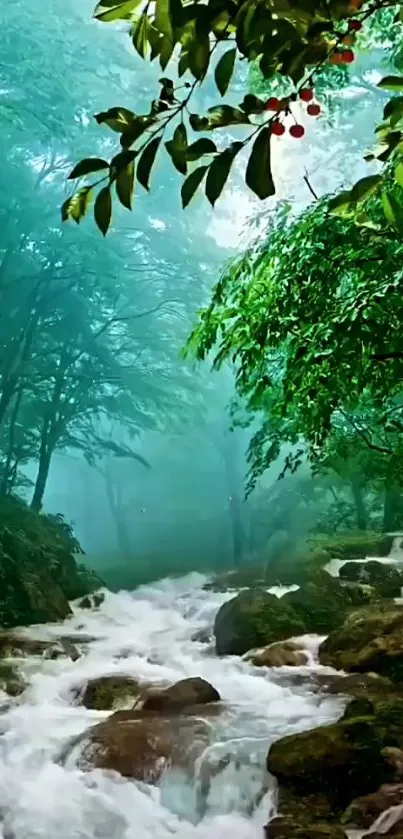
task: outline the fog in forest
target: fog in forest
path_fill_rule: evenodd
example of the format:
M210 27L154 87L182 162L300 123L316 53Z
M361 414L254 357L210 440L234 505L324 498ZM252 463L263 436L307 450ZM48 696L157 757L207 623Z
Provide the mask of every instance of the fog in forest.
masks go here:
M0 408L3 491L20 494L38 509L61 514L71 523L91 565L100 569L125 567L142 579L185 569L228 566L256 558L273 544L293 545L312 528L343 527L356 528L358 513L353 484L361 466L311 477L307 466L279 481L288 447L258 482L255 491L245 500L248 444L260 418L249 427L233 427L230 408L234 393L234 371L228 366L218 371L182 358L181 350L224 265L250 243L267 235L274 199L263 205L247 191L237 168L214 213L200 197L183 213L179 196L180 179L168 159L160 155L151 192L137 189L133 214L117 209L112 230L104 241L89 217L79 226L60 223L60 206L70 191L67 175L76 161L89 153L108 156L114 141L109 132L96 124L92 115L115 104L147 106L159 75L159 68L134 57L124 26L106 27L92 19L93 0L38 0L33 4L20 0L0 8L2 44L0 67L1 170L2 174L0 259L2 374L3 387ZM353 179L361 175L359 153L371 140L373 108L380 108L384 92L375 88L384 56L376 51L357 60L349 87L332 91L329 110L320 123L310 125L304 148L289 139L275 146L276 168L280 173L279 202L292 199L297 210L313 200L305 176L319 196ZM384 486L362 480L368 527L382 524ZM198 99L200 110L214 94L213 82L206 82ZM249 79L245 73L233 90L234 101ZM360 161L364 174L372 168Z

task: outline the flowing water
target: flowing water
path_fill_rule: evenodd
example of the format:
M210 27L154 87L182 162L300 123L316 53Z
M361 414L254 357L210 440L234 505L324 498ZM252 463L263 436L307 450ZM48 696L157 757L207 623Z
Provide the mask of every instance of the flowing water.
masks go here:
M269 744L280 736L337 718L342 707L340 698L322 695L314 683L315 655L319 639L304 637L304 646L309 650L310 664L303 668L257 669L236 657L216 658L213 647L190 640L196 631L211 626L218 608L231 594L219 594L203 590L204 577L196 574L177 580L168 580L127 593L108 594L100 610L92 612L75 609L75 615L62 625L49 625L25 630L34 637L53 638L74 633L92 637L84 656L77 661L63 660L25 659L21 666L31 685L18 701L0 715L0 809L4 839L166 839L171 836L180 839L254 839L262 836L262 826L275 806L274 782L265 776L265 759ZM116 673L133 675L146 683L170 683L187 676L200 676L211 682L221 693L225 709L211 719L212 741L199 763L222 767L213 776L201 819L196 807L197 777L192 783L178 772L169 771L159 789L127 781L116 775L95 770L87 774L78 770L72 758L63 764L58 758L70 740L109 715L74 705L74 690L91 677Z

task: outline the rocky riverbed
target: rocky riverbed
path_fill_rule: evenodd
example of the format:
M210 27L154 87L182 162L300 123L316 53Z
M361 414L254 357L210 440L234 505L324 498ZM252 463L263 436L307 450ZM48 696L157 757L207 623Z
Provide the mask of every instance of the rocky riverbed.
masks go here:
M398 835L403 779L403 691L400 686L403 658L403 607L392 602L351 589L351 582L332 581L323 590L323 575L293 593L279 587L268 593L254 587L247 592L214 591L199 574L138 589L135 593L106 594L90 603L73 604L73 616L64 622L4 633L0 638L0 822L3 839L130 839L212 839L256 839L263 836L285 839L337 839L367 832L374 823L378 833ZM337 627L334 609L325 609L337 593L340 615ZM328 621L330 626L319 635L316 631ZM319 578L323 597L314 589Z

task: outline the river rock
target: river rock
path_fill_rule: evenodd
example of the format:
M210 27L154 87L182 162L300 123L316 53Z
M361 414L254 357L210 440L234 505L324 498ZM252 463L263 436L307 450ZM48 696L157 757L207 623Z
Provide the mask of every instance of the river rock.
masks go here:
M381 752L384 745L385 730L380 723L377 727L375 716L366 716L350 719L345 719L331 725L324 726L305 732L287 736L276 742L270 748L267 761L267 769L277 779L280 786L305 805L307 796L322 796L327 805L320 813L320 817L334 819L345 810L351 800L371 792L383 783L393 778L393 771Z
M219 702L221 698L217 690L208 682L201 678L198 677L194 678L187 678L179 681L173 685L166 688L158 688L150 689L146 697L142 707L143 711L164 712L178 712L189 707Z
M250 663L257 667L263 667L301 666L307 664L309 659L306 653L299 643L291 641L285 641L283 642L277 642L261 649L253 650L249 651L244 657L244 661L250 661Z
M27 684L15 664L10 662L0 661L0 690L12 697L19 696L26 689Z
M382 677L375 673L352 673L347 675L329 674L321 674L319 673L315 675L319 680L322 687L327 693L337 695L347 695L357 697L380 697L391 694L396 690L396 686L386 677Z
M318 570L309 575L305 582L295 591L287 593L282 599L284 603L292 607L309 632L321 634L326 634L342 624L346 615L357 603L357 597L359 604L367 602L367 596L361 588L351 588L343 585L338 578L333 577L324 570Z
M374 560L363 562L351 561L346 563L341 567L339 572L340 578L351 582L365 584L371 586L377 593L380 597L389 598L399 597L403 586L403 573L393 565L384 563Z
M278 598L262 589L252 589L240 593L234 598L224 603L219 610L215 619L214 630L217 655L224 655L228 654L241 655L252 649L259 648L276 641L282 640L305 633L305 625L289 604L285 603L285 598Z
M96 592L87 595L80 600L77 606L82 609L97 609L101 606L105 599L105 593L101 591L102 592Z
M81 702L86 708L100 711L111 710L119 710L130 709L138 698L141 689L137 680L129 676L123 675L105 675L88 681L81 695Z
M347 671L366 672L376 672L395 681L403 681L403 607L392 603L374 605L355 611L348 616L342 626L329 634L328 638L321 644L319 651L319 660L323 664Z
M16 631L8 631L4 632L0 632L0 658L4 658L41 656L56 645L53 641L35 639Z
M403 783L383 784L377 791L355 799L350 804L342 818L342 822L350 827L363 828L369 828L379 815L390 807L398 805L403 802Z
M208 745L210 736L210 727L204 720L190 716L180 717L147 716L143 718L131 711L121 711L115 713L105 721L95 726L86 734L77 763L79 768L85 771L95 768L115 771L124 777L152 784L157 783L170 766L184 770L193 776L195 762Z
M346 834L339 826L325 823L307 824L297 824L293 818L281 816L277 816L264 827L266 839L346 839Z

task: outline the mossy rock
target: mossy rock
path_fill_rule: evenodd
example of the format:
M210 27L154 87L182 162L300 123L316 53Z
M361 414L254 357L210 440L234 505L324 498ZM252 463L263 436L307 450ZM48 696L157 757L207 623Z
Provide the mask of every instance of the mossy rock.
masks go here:
M121 675L110 675L108 676L103 676L89 680L81 696L81 702L86 708L101 711L131 709L140 694L141 689L137 680L129 676Z
M344 811L352 799L368 793L393 777L393 771L382 753L384 729L375 725L375 716L366 716L346 719L332 725L324 726L305 732L285 737L273 744L270 749L267 761L267 770L278 779L279 784L301 800L310 795L323 795L329 806L329 812L334 820Z
M277 816L265 826L265 833L266 839L346 839L346 835L340 826L324 823L299 824L295 822L294 818L283 816Z
M391 598L400 597L401 592L403 585L403 573L398 569L392 565L379 562L375 560L370 560L366 562L352 561L348 562L340 568L340 578L347 581L371 586L380 598Z
M317 570L309 575L297 591L287 593L282 599L284 603L292 607L306 627L308 631L320 634L326 634L342 624L346 615L357 602L361 603L366 601L366 596L363 591L355 587L351 588L342 584L338 578L333 577L324 570Z
M27 685L22 675L18 670L17 666L13 663L5 661L0 661L0 689L10 696L13 697L19 696L26 689Z
M403 681L403 607L390 601L354 611L347 616L342 626L331 633L319 648L319 659L322 664L350 672L374 672L398 682Z
M278 598L262 589L254 589L242 592L222 605L215 619L214 630L217 654L222 655L229 654L242 655L251 649L265 646L270 643L303 634L305 630L305 625L301 619L288 604L284 603L284 598Z

